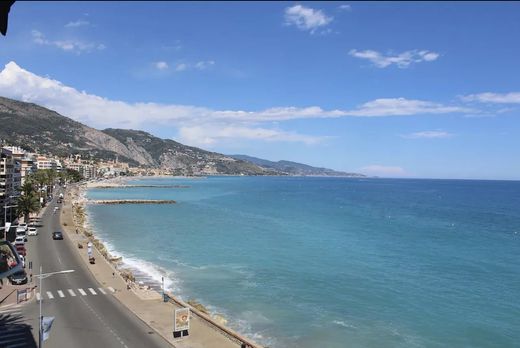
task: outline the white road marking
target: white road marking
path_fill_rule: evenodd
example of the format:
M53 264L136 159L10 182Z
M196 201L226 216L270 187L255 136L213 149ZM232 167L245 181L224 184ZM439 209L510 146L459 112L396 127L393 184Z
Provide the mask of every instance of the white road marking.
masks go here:
M97 295L97 293L93 290L95 289L89 288L88 289L93 295Z
M98 289L102 294L106 294L106 291L102 288L98 288Z
M54 299L54 297L52 293L53 292L48 291L46 292L48 297L50 298L48 299Z
M69 294L74 297L76 296L76 295L72 289L68 289Z
M61 298L65 297L64 293L60 290L56 291L58 292L58 294Z
M107 288L112 292L115 292L114 288L110 287Z
M87 295L85 291L81 288L79 288L78 291L79 291L81 295L86 296Z
M36 296L37 301L40 301L41 297L40 293L38 292L37 291Z

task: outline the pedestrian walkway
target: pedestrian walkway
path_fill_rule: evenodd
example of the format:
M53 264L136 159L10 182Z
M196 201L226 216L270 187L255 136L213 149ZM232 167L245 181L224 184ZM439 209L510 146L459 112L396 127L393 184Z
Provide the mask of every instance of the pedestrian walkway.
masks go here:
M111 287L103 288L94 288L88 287L90 288L64 289L50 291L46 291L43 296L38 292L36 292L36 300L38 301L41 299L47 299L51 300L69 297L86 296L96 296L100 294L102 295L106 295L111 293L115 293L115 289Z

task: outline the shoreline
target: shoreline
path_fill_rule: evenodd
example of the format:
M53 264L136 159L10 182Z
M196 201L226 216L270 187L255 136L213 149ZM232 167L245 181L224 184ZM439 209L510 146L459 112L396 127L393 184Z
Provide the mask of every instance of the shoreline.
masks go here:
M68 207L71 220L70 229L67 222L62 221L63 228L68 231L69 235L75 238L78 243L77 247L72 246L79 254L86 254L86 241L92 241L96 255L96 264L104 262L109 266L110 270L101 274L94 272L91 266L87 265L90 271L100 284L105 284L104 279L117 276L124 282L127 291L131 292L137 297L130 301L124 301L119 297L120 302L147 324L160 334L169 342L179 348L183 347L182 341L174 340L171 333L173 329L173 320L172 316L173 308L170 309L166 317L158 318L152 309L145 314L133 309L129 302L137 301L146 306L152 301L164 307L189 308L191 312L192 322L199 321L198 325L192 325L194 331L196 326L201 339L197 341L206 341L211 344L197 344L195 334L191 333L189 337L182 340L191 341L189 347L239 347L244 343L247 347L262 348L261 345L225 326L227 321L220 313L210 313L206 307L194 300L184 301L165 290L169 303L164 303L162 299L160 282L147 272L140 270L135 266L125 263L125 255L112 255L106 245L96 235L89 223L87 218L86 205L91 203L86 197L86 189L110 185L122 185L114 187L127 187L126 183L130 180L139 180L141 177L119 177L80 185L74 184L67 188L66 193L67 203L62 212L62 218L64 217ZM83 241L83 249L78 246L82 243L78 238ZM83 258L88 265L86 255ZM154 325L160 321L162 321L161 325ZM222 342L222 337L228 342ZM173 284L174 280L168 280Z

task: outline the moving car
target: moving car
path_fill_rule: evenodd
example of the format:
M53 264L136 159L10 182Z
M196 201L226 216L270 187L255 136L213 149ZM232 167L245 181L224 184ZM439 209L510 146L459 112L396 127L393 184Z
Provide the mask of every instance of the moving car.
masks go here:
M62 232L56 231L58 232L53 232L52 236L53 240L63 240L63 236Z
M28 280L27 277L27 276L24 270L22 270L20 271L15 273L8 277L10 281L13 285L17 285L26 284Z
M28 232L28 234L29 236L38 235L38 231L37 231L36 227L29 227Z
M25 240L26 240L25 236L17 236L15 239L15 243L13 244L18 245L23 245L25 244Z
M24 232L25 230L26 232L28 227L26 223L19 223L17 229L17 230L23 228L24 230Z

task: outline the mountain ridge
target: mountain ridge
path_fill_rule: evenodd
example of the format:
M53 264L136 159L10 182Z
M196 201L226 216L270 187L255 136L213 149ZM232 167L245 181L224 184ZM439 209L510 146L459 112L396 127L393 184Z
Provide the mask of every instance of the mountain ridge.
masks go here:
M20 146L32 152L62 156L73 154L80 154L85 158L93 158L106 160L118 158L134 166L138 166L163 169L177 175L216 175L220 174L237 175L299 175L304 172L311 173L311 168L335 176L339 173L357 175L362 174L337 172L326 168L317 168L294 162L286 161L277 169L273 162L265 160L265 167L252 161L205 150L185 145L170 139L162 139L142 130L120 129L110 128L99 130L85 125L37 104L0 97L0 140L12 145ZM259 162L263 161L254 157L244 156Z
M265 168L270 168L290 175L313 176L326 176L349 177L366 177L363 174L339 171L334 170L327 168L310 166L310 165L300 163L286 160L272 161L246 155L230 155L230 157L247 161L258 165Z

